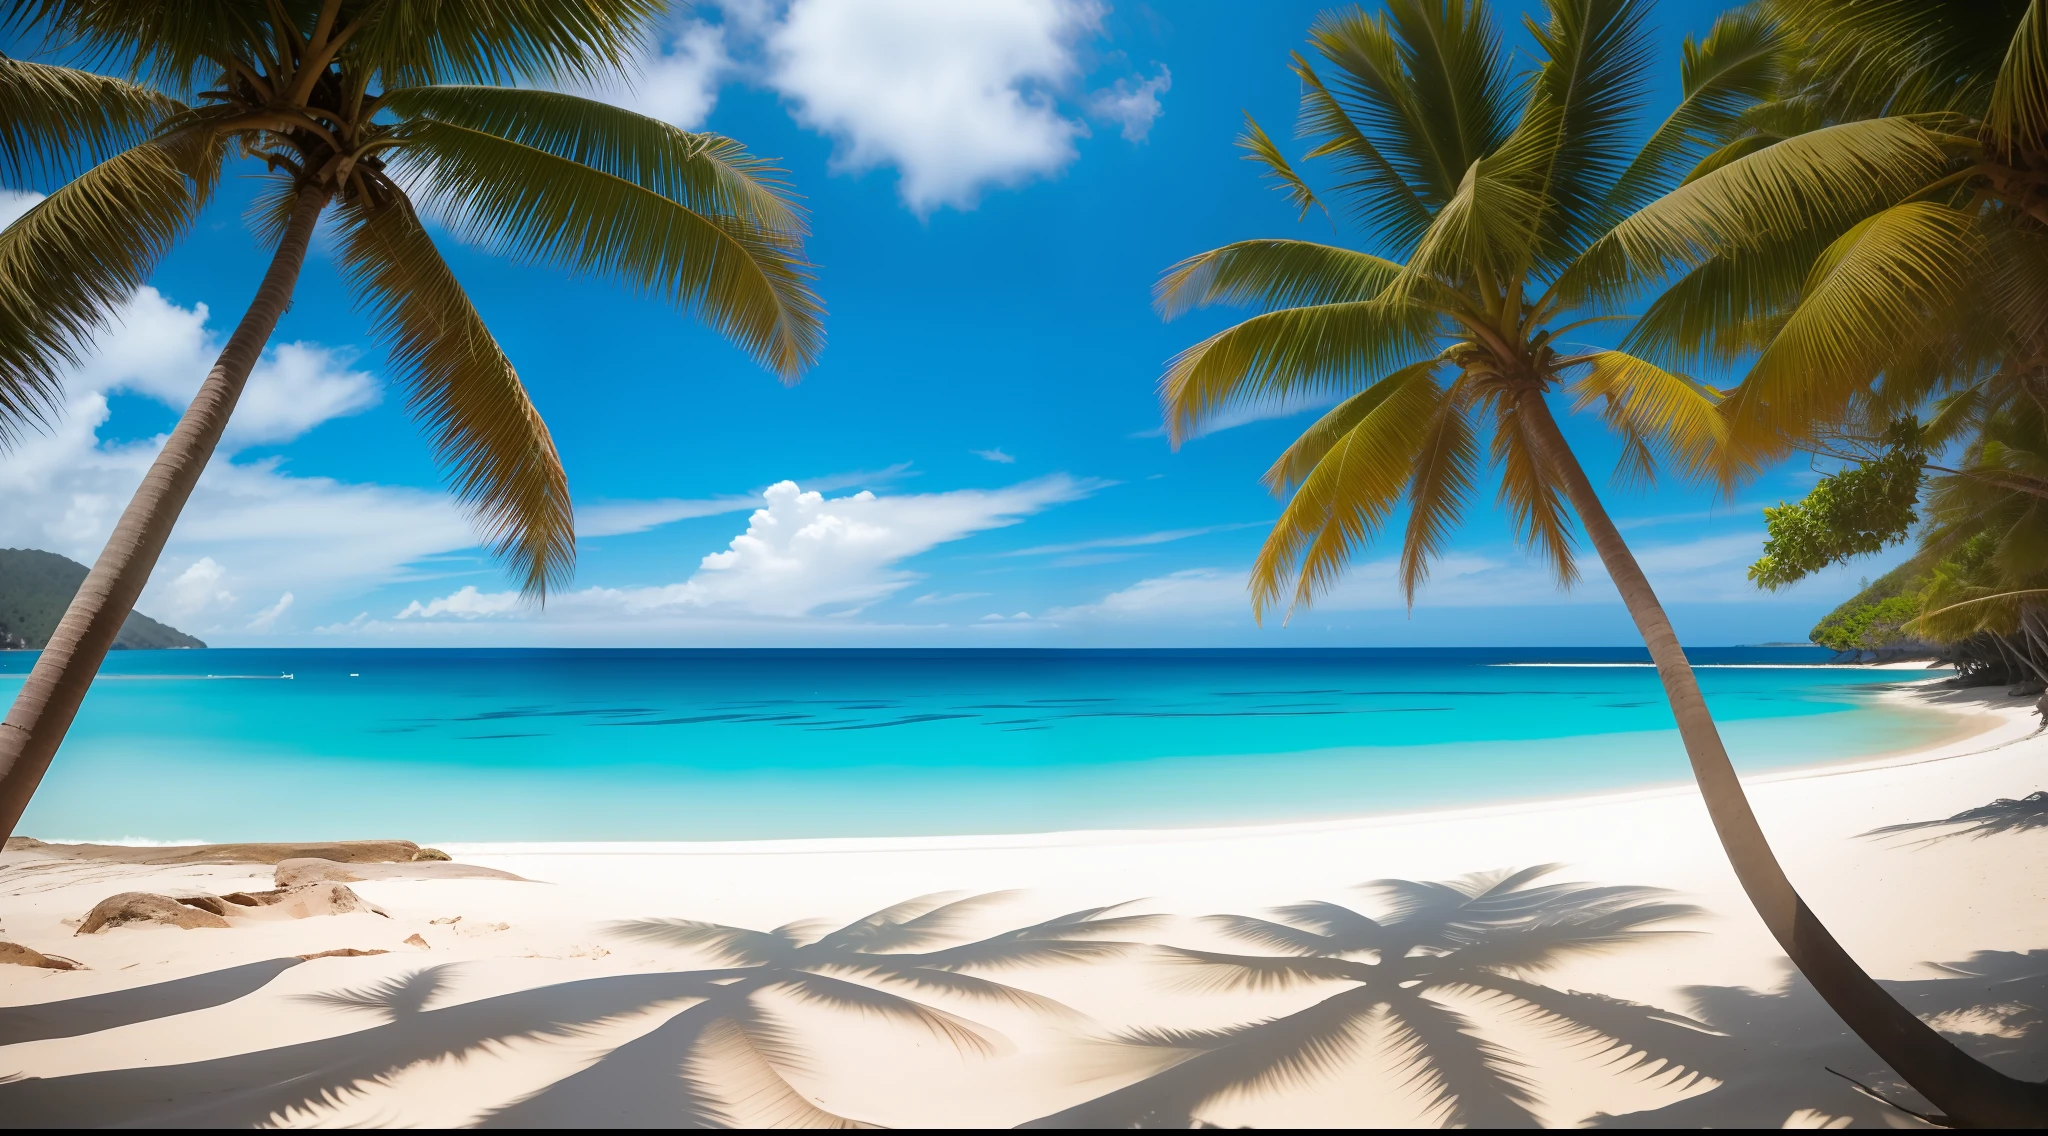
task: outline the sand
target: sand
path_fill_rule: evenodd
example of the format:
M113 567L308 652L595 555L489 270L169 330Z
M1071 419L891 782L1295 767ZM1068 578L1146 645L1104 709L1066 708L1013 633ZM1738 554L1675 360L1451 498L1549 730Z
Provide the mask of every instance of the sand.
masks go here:
M1202 974L1150 945L1274 955L1198 919L1320 899L1382 914L1385 898L1354 886L1371 879L1433 880L1555 862L1548 880L1665 889L1701 910L1650 935L1514 976L1540 984L1582 1019L1633 1037L1628 1051L1448 981L1420 989L1440 1030L1421 1058L1372 1013L1329 1019L1318 1054L1231 1091L1161 1079L1094 1108L1113 1108L1156 1087L1159 1118L1237 1125L1399 1125L1532 1118L1551 1126L1919 1126L1828 1072L1830 1068L1918 1104L1791 974L1728 871L1696 793L1677 785L1621 795L1261 828L700 844L465 844L430 841L456 859L525 879L362 878L347 885L384 912L248 921L226 928L128 927L77 937L75 919L117 891L212 895L273 886L270 864L138 864L9 850L0 861L0 938L84 964L72 972L0 964L0 1079L0 1119L11 1125L152 1123L193 1125L788 1124L850 1120L890 1126L1011 1126L1087 1104L1195 1051L1131 1044L1134 1030L1212 1030L1306 1010L1357 983L1243 991L1189 985ZM1870 970L1967 1047L2018 1076L2048 1077L2048 827L1929 840L1951 829L1864 838L1875 827L1935 819L2048 787L2048 745L2024 699L1922 690L1904 694L1957 714L1957 735L1935 749L1748 779L1758 814L1808 903ZM921 951L1112 903L1159 919L1098 936L1147 945L1115 955L922 973L922 987L853 966L771 972L734 967L709 948L635 936L618 921L677 918L760 930L820 919L797 943L909 898L945 891L1014 893L971 910ZM1294 1052L1269 1028L1194 1071ZM388 953L299 959L340 949ZM910 949L870 935L870 950Z

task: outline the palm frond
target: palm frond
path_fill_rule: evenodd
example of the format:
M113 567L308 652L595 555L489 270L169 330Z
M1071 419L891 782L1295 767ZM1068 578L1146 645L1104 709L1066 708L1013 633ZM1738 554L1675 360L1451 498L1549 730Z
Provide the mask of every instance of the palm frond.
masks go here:
M1384 231L1397 247L1407 248L1428 224L1432 208L1371 140L1301 56L1295 54L1292 66L1304 89L1297 131L1306 138L1321 138L1307 153L1306 159L1330 158L1345 179L1333 189L1347 200L1350 214L1371 228Z
M1423 435L1409 489L1409 518L1399 562L1399 584L1412 611L1416 590L1426 581L1431 561L1445 554L1478 474L1478 447L1460 390L1456 383L1434 411Z
M1984 243L1971 214L1936 202L1911 201L1878 212L1848 230L1816 261L1802 296L1726 404L1725 411L1740 426L1776 433L1799 430L1807 422L1828 420L1873 381L1897 353L1901 329L1913 327L1935 309L1945 307L1982 259Z
M1998 150L2010 154L2037 150L2048 137L2048 8L2038 1L2028 4L2010 40L1992 90L1985 120L1987 138Z
M1498 405L1491 453L1501 472L1500 503L1506 507L1519 539L1549 565L1561 589L1570 589L1580 577L1575 558L1575 544L1569 512L1555 473L1542 458L1526 423L1527 411L1517 403Z
M160 122L187 109L183 104L146 86L81 70L0 56L0 179L17 188L43 179L63 181L83 166L95 165L145 140Z
M1183 441L1225 408L1281 405L1292 399L1343 391L1404 364L1427 349L1436 315L1415 305L1374 300L1282 309L1255 316L1201 341L1172 358L1159 384L1170 440Z
M492 555L508 563L528 597L543 601L549 589L565 586L572 577L576 550L573 515L566 477L549 433L514 370L402 194L391 188L376 199L358 198L341 205L340 266L371 315L374 333L387 343L393 368L408 389L407 406L426 429L437 460L448 472L454 494L470 514Z
M1446 395L1432 377L1435 360L1397 370L1374 387L1387 389L1317 461L1294 491L1254 561L1251 584L1254 613L1259 619L1277 601L1290 579L1295 581L1293 605L1304 606L1336 583L1351 556L1373 540L1408 485L1430 421Z
M1389 397L1403 389L1403 384L1392 381L1411 371L1432 371L1438 364L1432 359L1412 364L1353 395L1329 410L1292 442L1262 477L1262 481L1276 496L1283 495L1304 481L1335 445L1341 442L1359 422L1369 415Z
M1327 936L1336 949L1346 951L1377 949L1385 940L1386 928L1382 922L1342 905L1325 901L1310 901L1275 908L1273 913L1292 925L1313 929Z
M1484 4L1435 0L1393 0L1381 15L1369 16L1359 7L1320 15L1308 34L1311 45L1335 70L1335 98L1348 116L1374 136L1403 178L1433 205L1448 200L1469 167L1497 147L1509 130L1508 78L1500 64L1501 50Z
M1668 191L1710 154L1734 144L1733 135L1741 129L1741 111L1772 93L1783 78L1784 33L1777 21L1755 8L1743 8L1720 15L1701 41L1688 35L1682 43L1680 69L1681 99L1640 148L1606 196L1604 211L1611 225Z
M572 4L535 0L492 3L466 0L427 4L381 2L362 10L363 29L353 38L353 56L384 74L389 87L444 83L554 83L599 81L624 74L666 8L662 0L580 0Z
M1383 258L1343 248L1306 241L1265 239L1237 242L1185 259L1170 268L1154 287L1155 306L1166 319L1175 318L1194 308L1214 304L1255 305L1265 310L1372 301L1401 273L1401 266Z
M801 238L807 225L774 164L749 154L739 142L716 134L687 132L663 121L591 99L545 90L468 85L441 85L387 90L382 97L384 108L397 116L446 122L534 148L630 182L706 216L728 217L770 232Z
M620 176L524 143L449 121L419 119L404 125L404 145L391 156L392 170L433 197L465 238L506 248L526 258L577 273L615 278L632 289L660 297L703 319L786 381L794 381L822 350L822 306L809 286L810 274L792 235L754 226L741 218L706 214Z
M1915 119L1895 118L1848 122L1780 141L1695 179L1633 213L1608 232L1569 267L1552 289L1563 303L1582 303L1591 298L1625 294L1718 254L1774 238L1783 239L1805 228L1851 224L1905 199L1948 171L1952 162L1931 132Z
M1298 208L1297 221L1304 220L1311 209L1322 208L1327 216L1328 210L1316 196L1313 190L1292 167L1278 147L1247 111L1245 115L1246 128L1235 143L1245 151L1244 160L1257 162L1266 168L1264 176L1275 183L1275 187L1287 195L1290 204Z
M1544 203L1542 246L1555 252L1578 249L1613 221L1601 206L1628 166L1633 142L1629 128L1640 103L1650 48L1644 25L1650 7L1646 0L1548 0L1548 21L1526 20L1545 58L1532 82L1532 98L1556 111L1556 126L1547 150L1539 193Z
M220 148L207 140L185 137L143 143L110 157L63 185L0 232L0 449L12 444L22 427L40 425L60 407L62 375L85 357L96 335L109 326L115 312L149 277L169 246L184 234L206 202L221 159Z
M1574 413L1598 406L1604 420L1630 438L1651 440L1670 461L1695 478L1721 474L1725 483L1751 470L1730 447L1727 419L1719 412L1720 392L1683 375L1673 373L1621 351L1600 351L1587 356L1585 373L1566 387L1575 399Z

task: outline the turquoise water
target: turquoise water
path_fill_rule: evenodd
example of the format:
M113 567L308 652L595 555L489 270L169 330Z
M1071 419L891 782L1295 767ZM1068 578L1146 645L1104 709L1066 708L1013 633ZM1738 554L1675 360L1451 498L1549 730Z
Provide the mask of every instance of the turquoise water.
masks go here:
M250 840L398 836L427 840L664 840L984 833L1279 822L1609 790L1681 780L1689 774L1658 684L1641 651L1331 650L1283 651L215 650L113 654L20 831L60 839ZM1926 673L1773 664L1824 662L1818 649L1697 650L1703 685L1739 767L1753 772L1910 748L1948 733L1947 718L1876 702L1877 692ZM35 656L0 653L0 698L11 698Z

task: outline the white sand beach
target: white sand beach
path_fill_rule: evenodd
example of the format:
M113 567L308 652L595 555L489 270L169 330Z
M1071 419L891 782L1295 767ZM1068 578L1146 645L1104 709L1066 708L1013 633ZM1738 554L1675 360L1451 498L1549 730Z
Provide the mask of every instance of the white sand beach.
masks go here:
M227 928L138 924L75 935L79 918L118 891L214 895L274 887L269 863L142 865L10 850L0 862L0 938L79 962L74 971L0 965L0 1078L0 1117L9 1125L129 1123L202 1125L737 1124L1018 1125L1101 1097L1194 1051L1131 1044L1130 1030L1209 1030L1297 1011L1345 985L1219 991L1150 945L1274 955L1197 919L1322 899L1376 915L1385 899L1354 886L1376 878L1426 881L1555 862L1550 880L1659 888L1702 910L1653 934L1521 976L1556 992L1579 992L1579 1019L1634 1038L1620 1046L1453 983L1430 995L1522 1067L1524 1108L1550 1126L1918 1126L1918 1122L1857 1092L1844 1075L1919 1105L1797 980L1740 893L1694 792L1679 786L1613 796L1262 828L704 844L442 845L461 864L503 870L527 880L402 877L446 868L362 864L347 888L382 910L296 918L272 908L231 910ZM2048 787L2048 740L2026 702L1989 691L1907 693L1958 714L1958 735L1936 749L1749 780L1758 815L1809 903L1859 961L1968 1048L2017 1076L2048 1077L2048 829L1955 835L1952 827L1870 839L1871 828L1939 818ZM706 951L628 934L617 921L669 918L765 930L821 919L801 940L915 896L1015 892L975 909L921 952L1112 903L1163 918L1095 936L1146 945L1105 957L959 967L953 988L876 977L854 962L811 969L842 984L761 986ZM1456 1038L1426 1045L1361 1020L1328 1033L1328 1063L1304 1062L1199 1104L1193 1116L1223 1126L1428 1124L1446 1118L1436 1090L1476 1076ZM933 1008L921 1022L867 991L882 988ZM1063 1003L1066 1011L971 981L975 975ZM347 947L386 954L298 959Z

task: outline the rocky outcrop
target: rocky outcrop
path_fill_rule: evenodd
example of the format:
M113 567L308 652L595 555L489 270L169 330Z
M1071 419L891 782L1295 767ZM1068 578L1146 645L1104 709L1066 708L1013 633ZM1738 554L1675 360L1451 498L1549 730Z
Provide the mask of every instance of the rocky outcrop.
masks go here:
M209 928L226 928L230 925L225 917L201 906L183 903L170 897L142 892L124 892L103 900L88 913L75 934L81 935L97 933L115 927L142 924L172 926L186 929Z
M60 956L51 956L16 943L0 941L0 964L9 964L64 971L79 969L80 965L76 961Z
M342 882L318 881L267 891L173 897L140 892L121 893L97 904L77 929L79 935L98 933L112 927L144 923L185 928L230 928L230 918L257 916L297 919L362 912L388 917L386 912L363 899Z
M392 880L489 879L530 882L515 874L478 865L462 864L447 860L421 860L408 863L342 863L320 858L296 858L278 862L273 878L278 887L289 887L316 881L354 882Z

